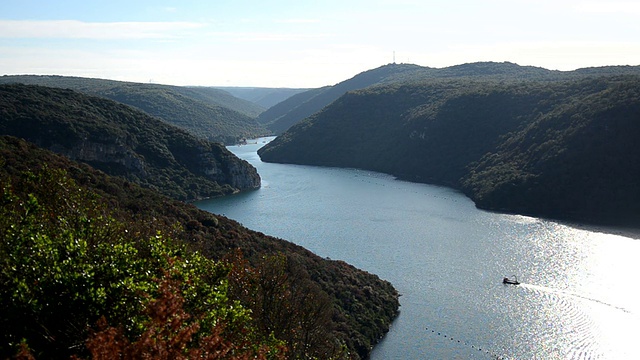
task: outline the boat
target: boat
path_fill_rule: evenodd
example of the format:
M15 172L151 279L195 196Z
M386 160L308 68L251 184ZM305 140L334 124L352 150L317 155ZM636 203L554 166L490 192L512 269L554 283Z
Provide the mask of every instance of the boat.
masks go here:
M508 277L504 277L503 280L503 284L519 285L520 283L515 275L513 275L513 279L512 279Z

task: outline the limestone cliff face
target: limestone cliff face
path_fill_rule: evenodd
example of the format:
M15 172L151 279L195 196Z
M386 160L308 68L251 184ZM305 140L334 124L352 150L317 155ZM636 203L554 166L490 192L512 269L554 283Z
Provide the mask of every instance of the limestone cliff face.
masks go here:
M50 150L66 156L73 160L91 163L114 163L122 166L128 170L142 177L148 176L145 163L144 158L134 152L129 148L123 144L117 141L114 143L107 143L91 141L86 139L69 148L64 147L57 144L50 145Z
M178 152L185 150L162 146L156 154L144 156L134 150L136 144L118 139L102 139L98 141L85 139L67 147L54 143L50 145L48 149L66 156L73 160L89 163L105 171L119 174L132 179L137 178L152 185L155 181L154 176L158 175L158 162L166 164L167 168L181 168L185 167L211 181L228 188L224 193L232 193L259 188L261 184L261 179L255 168L247 162L238 158L220 145L198 139L199 145L189 149L186 154ZM196 194L193 199L209 197L205 194ZM179 183L181 179L173 177L173 181Z
M252 166L245 162L242 163L238 162L228 164L229 173L231 176L230 181L231 185L241 190L248 189L255 189L261 187L261 179L256 169Z
M100 163L122 167L130 174L142 178L146 178L150 175L147 169L150 165L144 157L132 150L131 145L117 139L112 139L112 143L90 141L85 139L68 148L57 144L52 144L49 149L66 156L73 160L95 164ZM198 153L193 155L198 161L194 170L201 173L211 180L221 184L229 185L239 191L255 189L261 187L261 179L254 167L247 162L227 153L217 153L206 143L198 147ZM170 163L178 162L172 155Z
M223 161L218 160L212 151L204 150L200 157L200 167L203 174L214 181L227 184L239 190L247 190L256 189L261 186L261 179L256 169L247 162L236 157L226 156Z

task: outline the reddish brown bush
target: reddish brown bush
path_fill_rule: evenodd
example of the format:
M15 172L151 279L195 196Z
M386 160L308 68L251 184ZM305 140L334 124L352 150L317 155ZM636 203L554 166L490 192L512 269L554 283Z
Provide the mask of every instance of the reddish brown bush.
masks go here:
M140 337L132 341L127 338L121 328L109 327L104 318L99 321L98 331L91 335L87 342L87 347L93 360L108 360L116 358L125 360L132 359L180 360L197 359L231 359L235 360L254 359L285 359L284 348L272 348L266 345L258 346L249 341L247 337L235 336L233 341L226 337L224 324L217 324L208 336L199 339L195 336L199 329L199 322L183 310L184 300L180 293L180 283L167 277L160 284L159 297L148 304L147 311L149 318L145 331Z

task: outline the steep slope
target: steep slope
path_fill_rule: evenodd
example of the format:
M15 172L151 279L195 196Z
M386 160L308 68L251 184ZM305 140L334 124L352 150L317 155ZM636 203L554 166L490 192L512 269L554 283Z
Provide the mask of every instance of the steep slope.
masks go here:
M634 177L639 172L638 149L633 140L639 130L640 81L638 76L613 76L560 81L517 81L466 79L433 80L421 83L373 87L346 94L319 113L296 125L259 151L262 161L363 168L389 173L408 180L448 185L465 191L479 207L560 218L610 222L624 219L636 224L640 217L640 194L634 190Z
M483 156L478 163L471 166L469 174L463 181L463 189L472 197L479 207L523 213L542 214L557 218L597 219L604 222L637 225L640 218L640 188L636 185L640 175L640 148L636 145L640 135L640 78L634 80L613 80L607 83L584 84L599 88L593 92L569 97L550 111L538 116L523 129L510 136L494 151Z
M574 71L555 71L533 66L522 66L508 62L476 62L441 68L431 68L408 64L390 64L358 74L352 78L335 85L309 91L290 98L260 114L258 121L266 126L277 134L281 134L291 126L319 111L342 95L347 92L372 86L399 83L419 82L427 80L444 79L492 80L497 81L528 80L551 81L565 80L587 76L640 74L640 66L615 66L581 69Z
M211 197L259 187L260 179L254 167L234 156L221 145L197 138L187 132L140 111L107 99L85 95L73 91L36 86L16 85L0 85L0 134L18 136L75 160L83 161L110 174L122 176L141 185L158 189L164 193L178 199L193 199Z
M345 93L352 90L360 89L377 84L388 82L396 78L410 78L413 73L420 71L427 71L430 69L420 67L416 65L402 64L390 64L372 70L366 71L352 78L331 86L310 90L292 97L262 113L258 118L258 122L264 124L277 134L280 134L294 124L320 110L338 98Z
M322 310L311 314L310 323L319 321L320 326L301 345L312 344L319 339L331 342L323 344L334 348L339 358L364 359L368 357L372 347L387 331L398 310L398 294L391 284L374 275L357 269L341 261L334 261L322 258L295 244L244 228L235 221L200 210L192 205L171 199L153 190L142 188L123 179L109 176L82 163L77 163L20 139L6 136L0 136L0 187L4 188L9 183L14 183L28 171L35 175L42 171L53 173L60 169L77 184L88 197L98 196L98 202L114 212L110 215L124 223L123 230L142 239L157 236L157 231L181 241L191 250L196 250L208 257L216 260L235 256L238 248L255 267L266 258L274 256L286 258L284 273L272 278L273 272L266 274L263 279L268 286L282 286L282 281L290 282L291 292L298 288L304 289L303 297L296 298L281 309L277 319L294 326L293 320L301 309ZM233 300L247 300L243 306L260 300L258 294L254 293L251 282L238 282L242 287L232 294L244 293L249 299L237 298ZM38 196L42 206L46 206L46 201L59 201L63 197L57 196ZM314 308L324 298L329 298L330 305L322 309ZM54 188L38 189L39 193L51 194ZM0 354L7 350L6 344L0 344ZM329 318L322 318L324 310L330 312ZM288 294L278 294L278 299L285 298ZM18 192L28 190L21 188L14 188ZM67 189L63 191L73 193L75 189ZM341 352L343 345L348 354Z
M253 119L264 109L252 103L235 97L226 92L212 88L183 87L153 84L146 84L87 78L56 76L37 76L23 75L21 76L6 76L0 77L0 83L20 83L30 85L39 85L51 87L72 89L87 94L104 97L138 108L169 123L180 127L199 137L213 141L229 144L236 143L239 139L254 137L267 134L267 130Z

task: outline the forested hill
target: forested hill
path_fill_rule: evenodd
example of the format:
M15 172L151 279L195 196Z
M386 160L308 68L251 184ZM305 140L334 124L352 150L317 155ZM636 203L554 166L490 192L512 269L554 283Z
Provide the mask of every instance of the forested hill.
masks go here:
M148 84L76 77L54 76L17 75L9 76L0 76L0 84L20 83L30 85L38 85L75 90L86 94L104 97L135 107L167 122L182 128L201 138L228 144L236 143L240 139L260 136L270 133L267 129L258 123L254 118L265 109L253 103L233 96L227 92L209 87L185 87L154 84Z
M73 354L89 359L89 350L114 357L163 358L204 358L208 355L233 353L234 358L259 358L280 359L284 349L285 359L366 359L373 345L385 334L398 311L398 294L391 284L345 263L321 258L295 244L246 229L232 220L203 211L117 177L113 177L14 137L0 136L0 273L0 358L12 358L24 342L39 359L68 359Z
M550 217L612 223L621 222L636 226L640 223L640 188L636 185L640 174L640 148L636 145L640 134L640 76L621 76L577 77L573 80L544 80L442 79L374 87L348 93L320 112L295 126L259 151L261 158L266 161L332 166L364 168L389 173L408 180L447 185L464 191L480 208Z
M333 86L328 86L316 89L312 89L302 93L297 94L278 104L270 108L258 116L258 122L266 126L275 133L279 134L285 131L294 124L318 111L335 100L348 91L360 89L377 84L391 81L396 78L406 76L410 77L410 74L429 68L424 68L414 65L403 64L399 65L394 64L363 72L350 79L344 81Z
M360 73L352 78L331 86L310 90L296 95L268 109L258 117L258 121L263 124L277 134L281 134L293 125L317 112L334 101L346 92L365 88L370 86L396 83L417 82L432 79L462 78L471 79L492 79L496 81L507 81L515 79L544 80L548 81L565 80L584 76L617 75L633 74L640 75L640 66L614 66L580 69L573 71L555 71L533 66L522 66L507 62L476 62L441 68L432 68L409 64L390 64Z
M144 186L154 188L165 194L177 199L190 200L228 194L242 190L254 189L260 186L260 179L255 168L245 161L239 159L220 144L207 141L131 107L100 97L90 96L70 90L17 84L13 85L0 85L0 135L12 135L26 139L38 145L76 160L85 162L112 175L117 175Z

